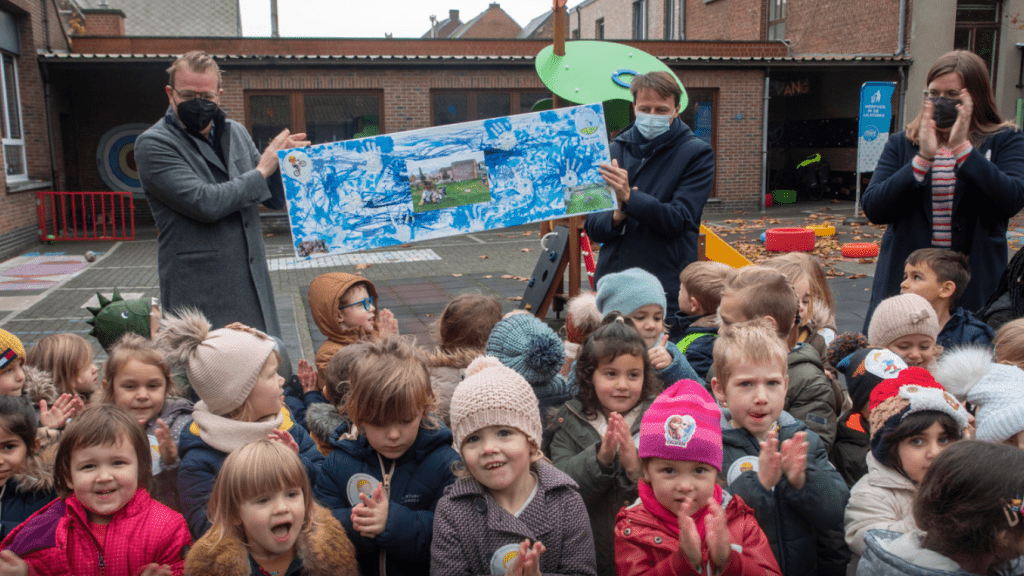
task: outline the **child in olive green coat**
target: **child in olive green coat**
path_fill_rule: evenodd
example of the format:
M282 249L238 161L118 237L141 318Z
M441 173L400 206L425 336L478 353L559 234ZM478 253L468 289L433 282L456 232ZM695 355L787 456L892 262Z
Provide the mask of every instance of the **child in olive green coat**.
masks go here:
M643 338L630 320L614 313L606 317L602 325L584 343L575 367L575 378L579 386L578 395L558 410L550 424L553 430L546 451L555 465L577 483L593 529L599 576L615 576L614 533L616 515L621 508L630 504L638 497L637 481L642 473L634 437L638 433L642 416L662 386L654 375Z

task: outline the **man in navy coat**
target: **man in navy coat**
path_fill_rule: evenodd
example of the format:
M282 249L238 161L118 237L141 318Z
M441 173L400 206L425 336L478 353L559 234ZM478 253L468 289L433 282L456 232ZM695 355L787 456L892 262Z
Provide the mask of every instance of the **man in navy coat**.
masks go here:
M615 192L618 202L616 210L586 216L585 231L591 239L602 244L594 282L606 274L639 267L658 277L667 296L666 320L671 322L678 310L679 275L684 267L697 259L697 244L703 208L710 194L714 180L715 162L713 150L677 117L682 92L675 78L667 72L653 72L635 77L630 88L636 120L612 141L610 148L612 164L600 166L602 177Z
M277 150L308 145L304 133L292 134L286 129L260 155L243 125L227 119L219 104L222 91L219 66L209 55L196 51L181 56L169 67L168 108L166 116L137 138L135 152L140 179L159 231L158 265L161 299L165 309L175 312L186 306L197 307L218 328L236 321L281 337L259 220L258 204L276 209L284 206L284 194L278 165Z

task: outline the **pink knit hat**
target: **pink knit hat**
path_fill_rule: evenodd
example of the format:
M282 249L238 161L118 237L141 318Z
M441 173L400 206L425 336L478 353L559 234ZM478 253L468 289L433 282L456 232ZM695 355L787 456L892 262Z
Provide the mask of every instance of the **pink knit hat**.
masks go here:
M643 416L640 429L639 454L641 458L657 457L669 460L703 462L721 471L723 459L723 447L721 427L721 411L711 395L697 382L690 380L681 380L662 392L651 405Z

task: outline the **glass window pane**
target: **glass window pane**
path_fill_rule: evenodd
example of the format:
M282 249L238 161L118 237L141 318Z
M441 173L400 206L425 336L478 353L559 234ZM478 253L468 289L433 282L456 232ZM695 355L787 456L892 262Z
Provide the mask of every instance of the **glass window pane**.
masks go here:
M9 145L5 144L3 147L4 151L4 159L6 167L6 174L9 176L24 175L26 172L24 161L23 150L23 145Z
M956 16L956 22L961 23L966 22L989 23L997 22L998 8L995 0L974 0L967 2L961 0L958 4Z
M3 54L3 63L4 87L6 98L6 126L4 132L4 138L19 139L22 137L22 131L20 123L18 92L16 79L15 62L13 56Z
M536 102L548 98L553 97L548 93L540 92L538 93L520 93L520 108L519 113L528 113Z
M290 97L286 95L250 95L249 100L249 113L251 134L257 149L263 151L271 140L284 129L289 127L290 121Z
M441 92L432 94L433 124L437 126L467 121L468 119L467 104L467 93L451 93Z
M379 99L376 95L350 94L306 94L304 98L305 131L312 144L332 142L376 135L380 134Z
M998 31L993 29L975 29L976 36L974 49L975 53L984 60L990 73L992 72L997 39L998 37Z
M712 145L714 140L714 90L688 90L687 94L689 101L687 108L680 115L680 119L688 125L697 137Z
M497 93L485 92L476 94L477 113L475 119L486 119L507 116L511 114L511 95L508 93Z

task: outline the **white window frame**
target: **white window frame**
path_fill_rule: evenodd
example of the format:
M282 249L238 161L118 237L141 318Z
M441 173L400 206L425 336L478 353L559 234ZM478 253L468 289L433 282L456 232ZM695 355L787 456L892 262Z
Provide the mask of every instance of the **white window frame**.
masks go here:
M24 134L24 124L21 106L20 87L17 66L17 55L6 52L0 52L0 78L4 83L3 88L0 92L0 113L2 113L2 142L1 150L4 162L4 168L7 182L19 182L28 180L27 163ZM10 138L11 130L9 124L9 104L7 100L6 79L7 56L11 57L14 82L14 92L18 98L17 107L17 118L20 128L21 138ZM15 174L9 173L7 157L8 146L18 146L21 153L21 164L25 169L25 173Z

